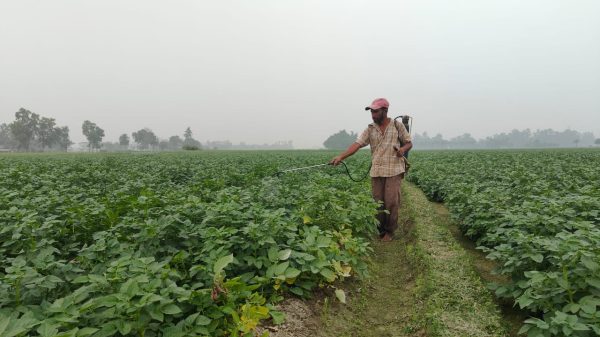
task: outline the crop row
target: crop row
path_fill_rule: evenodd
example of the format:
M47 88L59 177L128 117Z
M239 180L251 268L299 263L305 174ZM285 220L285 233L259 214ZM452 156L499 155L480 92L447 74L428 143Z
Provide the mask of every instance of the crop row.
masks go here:
M415 152L411 157L414 164L409 179L418 184L430 198L445 202L467 236L475 240L489 258L498 262L498 271L513 280L508 284L494 286L497 296L512 298L518 306L531 312L534 317L527 319L521 331L531 336L600 336L600 169L600 151L588 150L549 150L545 151L495 151Z
M272 306L287 293L307 297L315 287L326 287L344 301L343 291L334 289L337 280L366 273L366 259L370 251L368 236L374 230L376 207L363 185L352 183L333 167L304 174L273 175L279 168L304 165L328 160L333 154L325 152L281 152L217 153L192 154L23 156L14 154L0 158L0 336L106 336L121 335L154 336L251 336L260 320L271 319L277 324L284 317Z

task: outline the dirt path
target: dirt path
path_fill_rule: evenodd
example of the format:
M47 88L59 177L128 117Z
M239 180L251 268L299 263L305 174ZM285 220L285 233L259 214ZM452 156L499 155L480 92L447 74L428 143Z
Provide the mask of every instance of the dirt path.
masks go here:
M514 327L510 326L478 272L485 260L478 260L466 246L460 244L446 210L442 205L429 202L418 188L408 182L403 188L403 204L401 211L399 239L389 243L374 240L373 245L375 252L371 267L371 277L364 280L354 280L345 285L348 304L342 305L333 297L321 296L313 301L287 300L282 309L288 316L287 322L271 331L273 337L347 337L444 336L514 336Z

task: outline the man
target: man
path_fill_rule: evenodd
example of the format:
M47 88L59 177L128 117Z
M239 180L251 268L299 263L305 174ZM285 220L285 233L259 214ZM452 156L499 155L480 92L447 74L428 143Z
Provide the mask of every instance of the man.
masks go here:
M387 116L389 102L384 98L377 98L364 110L370 110L373 123L368 126L357 139L347 150L330 161L331 165L338 165L341 161L357 152L362 147L370 144L372 156L372 166L370 171L373 199L383 202L383 208L389 212L380 212L378 216L380 237L382 241L391 241L398 226L399 191L405 170L404 154L412 148L411 137L402 123L394 121ZM400 140L402 138L402 146Z

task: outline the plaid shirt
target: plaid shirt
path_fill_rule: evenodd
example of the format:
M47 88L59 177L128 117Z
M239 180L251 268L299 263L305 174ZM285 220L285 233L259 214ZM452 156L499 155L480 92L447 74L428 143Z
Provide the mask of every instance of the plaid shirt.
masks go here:
M404 158L397 157L393 145L400 147L400 136L405 144L411 141L411 137L402 123L395 121L396 127L394 127L393 119L382 133L379 126L374 123L369 124L368 126L357 139L356 142L362 147L370 144L372 155L372 166L370 172L370 177L391 177L405 172Z

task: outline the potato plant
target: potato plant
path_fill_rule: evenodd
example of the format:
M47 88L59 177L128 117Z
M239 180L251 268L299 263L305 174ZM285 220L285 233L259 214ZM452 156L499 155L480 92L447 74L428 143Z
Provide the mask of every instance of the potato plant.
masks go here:
M446 151L416 152L411 156L413 167L408 179L418 184L430 198L445 202L467 236L475 240L490 259L499 262L498 272L510 276L512 283L505 285L495 285L495 291L498 296L512 298L519 307L529 310L532 314L521 330L531 336L600 336L600 150L545 150L540 151Z
M270 318L278 324L284 317L272 307L285 296L309 297L316 286L334 288L335 281L366 274L366 261L371 251L368 242L376 227L376 205L371 199L367 185L352 183L339 169L331 168L275 177L277 169L326 161L334 155L329 152L213 152L173 154L9 155L0 158L0 336L253 336L257 325Z

